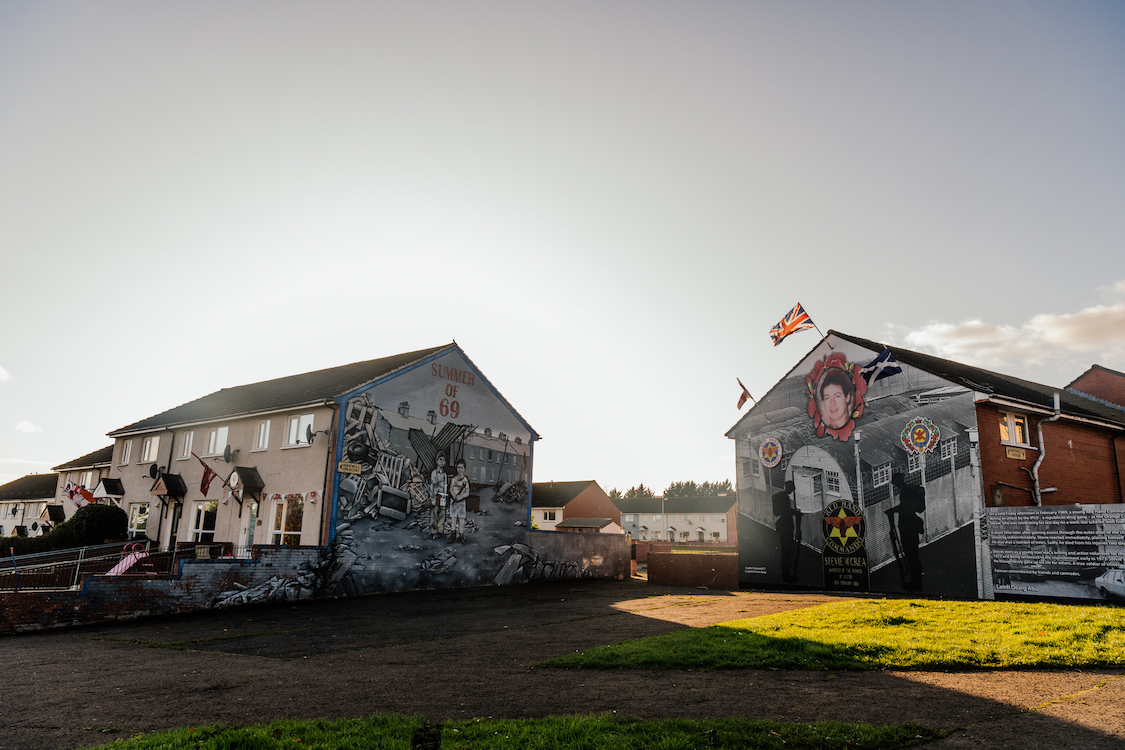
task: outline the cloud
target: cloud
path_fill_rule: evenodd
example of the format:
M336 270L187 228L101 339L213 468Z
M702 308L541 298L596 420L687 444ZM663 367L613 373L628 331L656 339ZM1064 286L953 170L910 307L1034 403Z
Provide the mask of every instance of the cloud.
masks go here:
M25 433L35 433L42 432L42 428L33 424L27 420L18 422L15 426L15 430Z
M11 379L11 375L0 365L0 381L6 381Z
M891 326L892 338L902 342L903 346L978 367L1000 371L1041 382L1069 382L1095 362L1118 369L1125 367L1125 302L1085 308L1075 313L1045 313L1035 315L1021 325L998 325L975 319L955 323L934 321L914 331ZM1125 295L1125 281L1119 281L1112 288Z

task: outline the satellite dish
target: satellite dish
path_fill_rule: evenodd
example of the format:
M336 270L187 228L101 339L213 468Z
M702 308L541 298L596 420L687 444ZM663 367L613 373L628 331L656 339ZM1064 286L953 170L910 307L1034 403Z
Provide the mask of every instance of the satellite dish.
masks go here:
M311 425L306 425L306 439L307 443L311 445L313 443L314 435Z
M223 458L226 463L230 463L233 459L233 454L238 451L232 451L229 444L225 446L223 454Z
M31 525L32 530L37 530L38 528L38 524L37 522L33 522Z
M149 469L149 475L151 479L156 480L159 475L159 470L156 464L152 464Z

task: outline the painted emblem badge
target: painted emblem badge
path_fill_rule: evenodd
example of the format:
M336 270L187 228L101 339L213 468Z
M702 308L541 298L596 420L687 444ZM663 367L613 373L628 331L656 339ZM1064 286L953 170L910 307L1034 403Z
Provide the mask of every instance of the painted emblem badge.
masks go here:
M860 508L849 500L838 500L829 504L825 509L822 523L826 548L839 555L849 555L865 545L865 522Z
M767 468L774 468L780 463L782 456L782 446L779 439L770 435L761 441L759 448L759 459L761 464Z
M927 418L919 416L912 419L903 430L900 436L902 443L907 450L916 453L923 453L932 450L938 443L940 439L940 432L937 426Z

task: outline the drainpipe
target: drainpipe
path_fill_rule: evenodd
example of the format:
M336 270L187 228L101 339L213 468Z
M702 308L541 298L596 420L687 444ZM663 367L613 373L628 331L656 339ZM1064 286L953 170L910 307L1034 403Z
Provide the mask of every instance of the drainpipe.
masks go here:
M1041 464L1045 457L1045 448L1043 432L1043 427L1044 423L1056 421L1061 417L1060 400L1059 392L1054 392L1054 414L1050 417L1039 420L1037 428L1039 455L1032 468L1031 473L1033 487L1035 506L1042 506L1042 490L1040 486L1038 473ZM1055 488L1050 488L1046 491L1054 491Z

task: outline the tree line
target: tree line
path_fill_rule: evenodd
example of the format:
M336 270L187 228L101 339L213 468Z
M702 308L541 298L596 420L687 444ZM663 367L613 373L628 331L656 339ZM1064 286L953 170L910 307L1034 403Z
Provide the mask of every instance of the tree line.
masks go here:
M664 491L662 497L669 498L713 497L734 493L730 479L714 482L706 481L699 483L692 481L680 481L672 482ZM659 496L642 482L635 486L631 487L623 493L615 487L608 494L611 499L633 499L655 497Z

